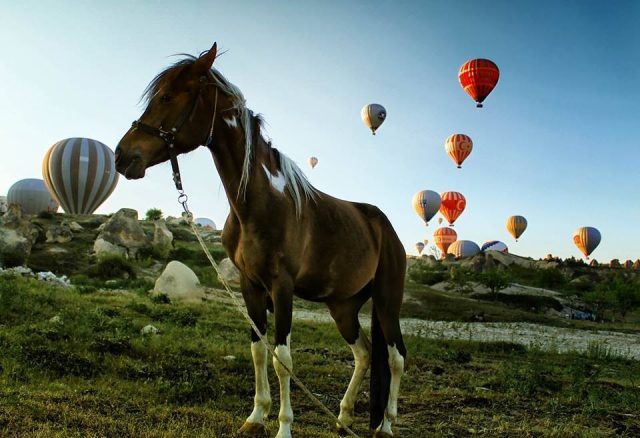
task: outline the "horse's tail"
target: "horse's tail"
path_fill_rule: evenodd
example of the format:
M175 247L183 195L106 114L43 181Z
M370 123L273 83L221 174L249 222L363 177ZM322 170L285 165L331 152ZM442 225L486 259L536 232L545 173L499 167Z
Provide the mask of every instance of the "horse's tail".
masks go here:
M370 428L374 429L380 425L383 420L386 406L388 402L390 385L391 373L389 365L387 343L382 331L376 307L374 302L371 312L372 317L371 322L371 336L372 348L371 363L370 386Z

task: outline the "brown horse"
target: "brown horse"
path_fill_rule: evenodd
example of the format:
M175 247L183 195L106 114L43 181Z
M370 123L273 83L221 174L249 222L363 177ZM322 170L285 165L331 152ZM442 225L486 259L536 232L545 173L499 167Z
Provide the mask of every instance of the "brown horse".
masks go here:
M230 213L224 226L223 246L241 273L241 289L249 315L263 335L267 328L267 308L275 314L275 351L283 366L274 358L273 363L280 385L279 438L290 437L293 414L290 402L290 376L287 367L292 370L290 347L293 296L326 304L341 334L352 349L355 360L355 370L340 406L339 421L348 427L353 423L354 405L359 388L371 361L370 426L377 436L392 436L391 426L396 417L399 388L406 354L399 323L406 263L404 249L387 217L375 206L336 199L315 189L292 160L277 151L261 134L261 119L246 108L243 93L212 67L217 50L215 45L198 58L188 56L157 75L144 92L148 107L121 140L116 150L117 170L128 179L143 178L147 168L171 159L177 186L181 188L176 156L204 145L210 149L230 203ZM270 409L271 399L267 377L267 349L253 330L251 349L255 370L254 409L240 430L244 436L265 436L264 420ZM372 298L372 345L361 329L358 318L359 309Z

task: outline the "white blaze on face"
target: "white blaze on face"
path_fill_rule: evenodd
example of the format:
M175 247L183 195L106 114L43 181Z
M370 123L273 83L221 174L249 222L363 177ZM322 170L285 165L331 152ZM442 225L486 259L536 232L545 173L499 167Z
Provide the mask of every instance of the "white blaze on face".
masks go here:
M281 171L278 171L276 175L272 175L268 168L263 163L262 165L266 175L269 180L271 185L274 189L280 193L284 193L284 190L286 186L286 180L284 176Z
M293 370L292 358L290 352L290 333L286 341L286 345L278 345L275 349L275 353L280 360L279 362L274 355L273 362L274 368L278 377L280 386L280 408L278 417L279 423L279 429L276 438L292 438L291 425L293 421L293 413L290 400L290 374L280 362L284 363L289 370Z
M267 417L271 406L271 399L268 381L267 366L268 353L267 348L263 342L259 341L251 343L251 351L254 364L255 374L255 384L256 390L254 400L254 408L251 414L246 421L250 423L257 423L262 424Z
M395 345L391 346L388 346L388 351L389 357L388 361L391 373L390 387L388 403L384 414L384 418L381 424L376 430L382 432L393 435L391 427L392 423L396 420L397 414L397 402L399 394L400 383L404 368L404 357L400 354Z
M233 128L237 128L238 125L237 120L235 116L231 116L231 118L229 118L223 117L224 122L230 127Z
M349 427L353 424L354 418L354 407L358 392L362 382L369 367L370 361L370 345L369 341L364 333L361 330L359 336L354 344L348 344L352 350L355 363L354 371L346 392L340 404L340 413L338 418L343 425ZM340 427L340 423L336 426Z

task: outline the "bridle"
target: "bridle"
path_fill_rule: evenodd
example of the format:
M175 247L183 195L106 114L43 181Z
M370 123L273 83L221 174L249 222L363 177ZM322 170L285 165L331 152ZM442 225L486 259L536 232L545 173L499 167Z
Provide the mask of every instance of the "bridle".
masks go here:
M175 145L176 145L176 137L184 125L192 116L197 106L198 100L206 86L215 84L206 80L206 77L202 76L200 82L197 92L191 94L193 96L190 103L171 129L165 130L162 126L158 127L152 126L140 121L140 119L136 120L132 123L131 129L137 129L149 135L160 138L164 141L168 148L168 152L172 169L172 175L175 186L179 193L178 202L182 205L186 212L188 212L187 203L188 198L183 189ZM209 135L204 145L210 147L213 140L213 132L217 108L218 89L216 88L214 107Z

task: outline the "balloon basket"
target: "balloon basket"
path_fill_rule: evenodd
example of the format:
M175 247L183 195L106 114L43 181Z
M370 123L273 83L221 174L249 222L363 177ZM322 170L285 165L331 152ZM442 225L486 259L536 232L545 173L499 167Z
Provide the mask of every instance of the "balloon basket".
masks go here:
M477 103L476 107L479 108L483 108L483 104L481 103Z

